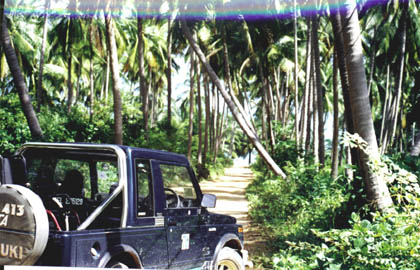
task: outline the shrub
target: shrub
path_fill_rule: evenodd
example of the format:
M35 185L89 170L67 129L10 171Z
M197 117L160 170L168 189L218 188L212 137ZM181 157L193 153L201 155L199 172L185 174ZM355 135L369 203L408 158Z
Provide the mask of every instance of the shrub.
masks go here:
M247 195L251 205L250 215L257 221L269 229L269 237L276 239L275 244L278 248L286 248L285 241L294 241L307 240L313 236L310 232L311 227L326 230L334 227L334 222L344 209L349 198L351 186L343 175L335 179L331 178L329 169L321 169L316 165L307 165L303 161L298 159L297 164L293 165L290 163L284 167L288 176L286 180L275 178L271 178L265 179L265 174L260 174L254 182L249 187L247 191Z
M313 234L321 239L323 243L318 245L305 242L293 243L289 243L289 248L274 255L273 260L273 264L274 268L279 270L296 269L308 270L312 269L363 270L419 269L420 265L420 254L419 250L420 238L420 218L419 213L393 213L386 215L375 214L372 222L368 220L361 220L357 214L353 214L351 220L352 226L348 229L343 229L339 230L335 229L324 232L316 230L312 230Z

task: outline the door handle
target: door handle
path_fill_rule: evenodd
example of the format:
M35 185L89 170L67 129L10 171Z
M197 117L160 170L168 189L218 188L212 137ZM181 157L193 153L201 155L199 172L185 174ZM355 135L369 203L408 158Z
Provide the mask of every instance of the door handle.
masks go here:
M200 223L203 224L208 224L209 222L209 215L200 215Z

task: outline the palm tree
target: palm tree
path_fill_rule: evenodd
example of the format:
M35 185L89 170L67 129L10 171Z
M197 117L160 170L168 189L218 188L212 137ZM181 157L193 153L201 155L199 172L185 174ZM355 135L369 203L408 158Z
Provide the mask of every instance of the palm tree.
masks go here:
M5 17L3 15L2 32L2 42L3 50L5 54L9 68L11 72L15 86L18 92L23 111L27 121L31 134L34 139L41 139L43 134L37 117L31 102L31 99L28 93L24 78L22 74L16 54L12 44L7 26Z
M43 91L42 87L43 75L44 63L46 44L47 36L48 16L48 11L50 3L50 0L46 0L45 3L45 12L43 16L44 18L43 28L43 32L41 48L41 52L39 64L39 72L37 86L37 109L39 112L42 102Z
M143 29L143 22L144 22L143 18L139 17L138 17L137 21L138 31L138 54L139 70L140 88L140 92L142 97L143 109L143 123L145 132L145 136L146 142L148 139L148 131L149 113L148 90L146 83L144 67L144 43L143 38L144 34Z
M110 63L113 85L112 83L114 106L114 142L117 144L123 144L122 119L122 103L120 93L120 83L119 68L117 50L114 30L113 21L109 14L105 14L105 19L107 34L107 43L108 53L110 56Z
M367 86L367 82L364 68L362 47L358 14L355 0L345 0L344 7L341 12L341 19L343 31L344 44L349 81L350 106L352 110L354 127L356 132L368 143L373 155L379 156L378 148L372 119ZM393 203L387 186L384 180L376 176L373 171L369 169L369 157L365 154L361 153L361 172L366 185L368 198L378 210L385 211L393 205Z
M171 68L172 70L172 18L169 18L167 23L168 23L167 44L167 67L166 71L167 81L167 115L168 127L170 127L171 123L172 115L172 81L171 77L172 75ZM167 129L170 130L169 128Z
M197 56L198 56L210 78L217 87L219 91L222 95L230 109L232 114L261 156L273 172L285 178L286 176L282 170L278 166L271 157L265 149L261 143L258 137L249 127L252 124L246 119L243 116L238 110L235 104L232 100L229 95L225 90L221 82L198 45L193 37L185 20L181 21L183 31L190 44L190 45L195 52Z
M193 128L193 124L194 104L194 70L195 62L194 53L192 49L190 49L190 82L189 103L189 118L188 139L188 159L190 159L191 161L192 155L192 146Z
M318 155L320 164L323 166L325 159L324 154L325 156L324 137L324 123L323 118L324 114L323 95L321 80L320 61L319 45L318 32L318 17L315 15L312 19L312 43L315 72L314 75L315 75L316 97L318 118L317 121L318 126L313 128L318 128Z

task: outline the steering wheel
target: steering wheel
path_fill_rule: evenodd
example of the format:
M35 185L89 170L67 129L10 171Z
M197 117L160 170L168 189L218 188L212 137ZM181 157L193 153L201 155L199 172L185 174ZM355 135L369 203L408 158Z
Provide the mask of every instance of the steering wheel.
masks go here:
M80 225L80 219L78 214L76 210L74 210L74 205L72 201L72 198L66 193L61 193L57 194L49 195L49 199L57 206L59 215L58 219L59 219L62 224L64 224L66 232L67 231L69 231L71 227ZM75 217L76 221L75 220L76 225L69 220L70 216L71 216Z
M70 210L71 206L73 206L71 198L67 193L61 193L57 194L49 195L49 199L60 209L66 210ZM56 199L59 198L60 198L60 200Z
M173 190L169 188L164 188L165 191L167 191L172 194L168 196L166 196L166 207L169 208L181 208L182 206L181 200L178 194Z

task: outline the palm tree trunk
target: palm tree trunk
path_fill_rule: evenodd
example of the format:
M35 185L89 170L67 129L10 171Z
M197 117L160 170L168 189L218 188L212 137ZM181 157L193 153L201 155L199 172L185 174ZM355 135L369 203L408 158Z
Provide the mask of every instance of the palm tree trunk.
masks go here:
M361 35L356 4L355 0L344 1L344 6L341 11L344 43L349 82L350 103L352 110L354 127L356 132L369 144L372 155L379 156L378 150L369 100L366 77L363 60L363 53L361 41ZM376 176L373 171L369 169L369 157L365 154L361 152L361 172L366 185L368 198L378 210L385 211L393 205L393 203L387 186L384 180Z
M68 72L67 79L68 96L67 103L67 112L70 112L71 110L74 99L73 89L72 80L72 52L70 40L69 39L67 54L68 54L67 63Z
M120 84L119 67L117 51L113 21L109 14L105 14L105 19L107 35L107 41L108 53L110 56L110 63L112 79L113 83L112 85L114 106L114 140L115 144L123 144L122 119L122 103L120 93Z
M299 131L299 122L298 113L299 109L298 92L299 92L298 85L298 52L297 31L297 13L296 0L294 0L294 18L293 22L294 34L294 85L295 89L294 93L295 119L295 139L298 150L300 148Z
M208 62L205 56L197 44L190 31L184 19L181 22L184 35L185 35L189 42L189 43L196 53L201 61L214 84L215 84L225 100L231 111L236 120L250 140L268 166L278 175L283 176L281 177L286 178L286 176L282 170L278 166L271 157L262 145L257 135L249 128L250 124L248 120L244 118L242 114L240 114L235 104L231 99L229 95L225 90L220 80Z
M313 106L313 99L312 88L313 90L312 83L312 72L310 72L310 75L307 84L308 87L306 91L308 92L307 111L307 117L306 115L307 120L306 127L305 150L306 155L309 154L310 150L311 142L311 128L312 124ZM309 61L310 69L312 69L312 61L310 58Z
M37 109L38 113L40 111L40 107L43 101L43 90L42 86L43 78L43 72L44 64L45 52L47 35L48 17L48 12L50 4L50 0L46 0L45 3L45 12L43 16L44 18L43 30L43 34L40 53L39 72L37 84Z
M146 85L145 73L144 68L144 55L143 32L143 19L139 16L137 20L138 32L138 56L140 84L140 91L142 98L142 102L143 108L142 106L143 116L143 123L145 135L145 140L148 141L149 136L148 132L149 128L149 106L148 89Z
M339 110L338 105L339 107L338 88L338 71L337 56L334 52L333 65L333 101L333 119L333 132L332 153L332 157L331 174L332 178L336 178L338 174L338 160L339 162L338 154L339 154L338 150L339 142L338 144L339 128Z
M370 57L370 62L371 60L370 67L370 71L368 85L368 91L370 96L371 91L373 78L375 67L375 63L376 45L376 27L375 25L373 32L374 30L373 39L374 41L372 45Z
M82 63L82 59L80 59L80 62L77 69L77 80L76 91L74 99L74 104L77 104L78 99L79 100L81 84L81 71Z
M190 60L191 64L190 69L190 83L189 104L189 119L188 140L188 159L191 160L192 156L192 145L193 127L193 123L194 103L194 68L195 64L194 57L194 53L192 49L190 49Z
M307 32L306 57L305 83L304 103L303 110L301 142L300 141L301 148L304 148L306 152L307 138L307 125L309 118L310 113L309 110L310 89L311 69L311 50L312 46L311 41L311 22L310 18L307 18L307 23L308 27Z
M342 89L342 93L344 102L344 112L345 126L347 131L352 134L354 133L353 119L352 114L352 110L350 105L349 88L348 74L345 60L344 45L342 30L341 20L339 12L335 12L331 17L331 21L333 29L334 39L334 45L337 56L338 67L340 74L340 80ZM346 149L347 160L349 160L348 164L352 164L356 165L359 164L359 154L357 149L350 149ZM351 168L347 168L346 171L347 176L354 181L353 184L355 186L355 190L359 190L360 183L358 183L357 179L353 179L353 171Z
M318 131L319 161L322 167L324 165L325 159L324 133L324 121L323 119L324 115L323 94L321 81L320 60L319 50L318 27L318 17L315 15L312 19L312 38L314 54L315 72L317 99L318 126L317 127Z
M318 111L319 109L317 99L318 101L318 93L315 81L316 74L313 71L312 76L312 90L313 112L312 116L313 120L313 126L312 130L313 144L313 148L314 160L317 165L320 161L319 154L319 144L318 119L319 121L318 115ZM312 57L313 59L312 64L313 70L315 70L315 65L314 54L313 53Z
M31 100L26 87L24 78L22 74L16 54L11 41L8 29L6 23L5 17L3 15L2 32L2 43L3 49L10 71L12 75L14 84L18 92L19 97L25 117L28 123L29 128L33 139L41 139L43 135L39 122L34 109L32 105ZM4 8L4 2L3 5Z
M210 116L210 107L209 92L209 88L207 76L208 75L204 74L204 82L205 102L205 128L204 141L203 160L203 169L206 168L206 164L208 149L209 136Z
M418 156L420 153L420 128L419 130L419 134L418 132L417 137L413 146L411 149L410 154L412 156Z
M402 85L404 76L404 69L406 45L407 29L407 17L408 3L403 3L403 11L401 19L402 21L400 45L401 43L399 59L400 60L399 65L399 69L398 76L396 81L397 85L397 96L396 96L394 109L392 113L392 131L389 138L389 145L392 145L395 137L397 127L397 123L399 119L398 115L400 114L400 109L402 90Z
M200 71L198 58L195 64L195 69L197 88L197 99L198 121L197 119L198 125L198 143L197 158L197 162L200 166L202 163L202 102L201 98L202 96L201 92Z
M380 153L383 155L387 146L387 142L388 134L387 136L388 129L386 126L388 125L389 117L388 117L390 109L391 100L389 88L390 70L390 66L388 63L387 68L386 82L385 91L385 101L383 106L383 110L381 127L380 140L379 139L380 147Z
M169 128L171 124L172 112L171 108L172 96L172 82L171 78L172 58L172 33L171 28L172 24L172 20L170 17L168 20L168 24L167 45L167 67L166 71L167 83L167 116L168 126Z
M94 88L94 81L93 62L93 38L91 34L89 38L90 56L90 65L89 69L90 79L90 92L89 97L90 95L89 102L90 111L89 109L90 116L90 119L92 119L94 112L95 97ZM90 33L92 33L92 18L90 21Z

